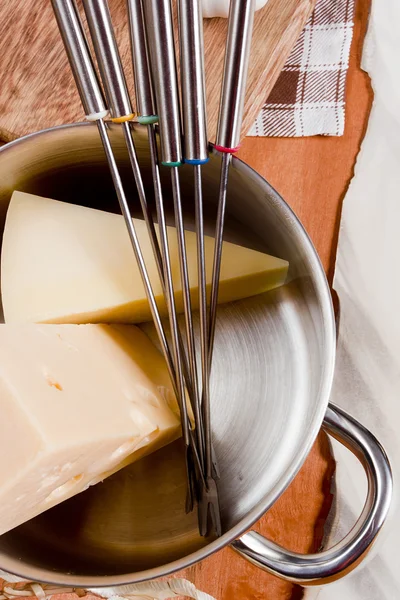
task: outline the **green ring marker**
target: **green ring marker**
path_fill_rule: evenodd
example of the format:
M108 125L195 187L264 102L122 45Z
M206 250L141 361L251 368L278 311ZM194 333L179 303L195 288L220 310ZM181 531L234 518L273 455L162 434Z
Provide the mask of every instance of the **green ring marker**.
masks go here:
M164 162L160 163L164 166L169 167L178 167L182 165L182 162L180 161L176 162Z
M160 118L156 115L151 115L153 116L140 116L138 117L138 121L139 123L144 125L157 123L159 119Z

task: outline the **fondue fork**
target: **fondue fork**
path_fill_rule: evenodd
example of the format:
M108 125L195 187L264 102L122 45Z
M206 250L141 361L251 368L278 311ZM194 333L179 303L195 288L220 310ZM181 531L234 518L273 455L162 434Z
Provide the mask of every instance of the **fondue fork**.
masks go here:
M215 232L215 242L209 315L209 370L211 367L214 343L222 251L224 225L229 171L233 154L239 149L240 138L243 114L253 26L255 7L255 0L231 0L228 21L228 30L225 53L222 89L220 99L219 114L215 149L222 154L218 208Z
M212 445L210 415L210 401L207 314L206 273L204 238L202 177L202 168L209 160L208 153L205 90L204 53L202 14L200 0L179 0L178 6L179 14L180 57L181 69L181 86L184 138L184 162L193 166L197 253L199 308L202 385L202 413L204 463L206 486L202 488L202 496L199 503L199 524L201 536L207 535L210 521L217 536L221 535L221 521L217 486L213 474Z

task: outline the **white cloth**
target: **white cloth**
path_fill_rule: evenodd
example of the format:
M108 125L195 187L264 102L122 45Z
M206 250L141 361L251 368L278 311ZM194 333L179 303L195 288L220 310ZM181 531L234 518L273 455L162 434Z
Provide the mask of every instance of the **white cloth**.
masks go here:
M227 18L229 13L230 0L202 0L202 5L203 17L206 18L220 17ZM264 6L267 2L267 0L255 0L255 10L258 10Z
M249 133L250 136L297 137L320 135L343 136L345 120L345 92L350 50L353 33L355 0L317 0L314 10L295 45L266 101Z
M165 580L159 580L130 585L114 587L89 589L86 591L100 598L104 598L108 600L166 600L179 597L190 598L194 600L215 600L213 597L197 589L190 581L180 578L172 578ZM51 600L52 597L58 594L64 594L73 592L73 588L60 588L53 585L28 581L0 570L0 578L7 582L3 586L3 593L0 592L0 600L18 600L35 596L39 600ZM13 588L16 583L25 583L24 587Z
M400 532L400 512L397 504L398 484L400 477L400 272L400 102L400 5L399 0L372 0L370 20L363 56L363 68L370 74L374 91L374 101L366 135L358 157L354 176L344 201L340 232L334 287L340 299L340 318L337 363L332 400L350 412L375 434L387 450L393 469L395 493L391 514L368 562L346 578L318 590L307 590L306 598L316 597L320 600L395 600L400 598L400 576L398 543ZM336 447L338 463L337 491L338 499L336 521L339 525L334 534L335 541L350 529L360 512L365 494L366 485L361 471L347 451Z

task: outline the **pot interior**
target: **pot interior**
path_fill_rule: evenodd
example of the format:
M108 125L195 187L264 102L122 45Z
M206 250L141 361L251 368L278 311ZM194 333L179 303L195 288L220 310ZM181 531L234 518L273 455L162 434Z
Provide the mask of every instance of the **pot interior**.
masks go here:
M204 540L198 535L196 513L185 515L185 480L180 441L127 468L94 487L0 537L0 567L31 578L81 585L112 585L164 574L170 570L183 567L225 544L252 524L275 500L288 484L304 460L319 429L327 404L333 369L334 328L329 293L323 273L311 244L290 209L265 181L240 161L234 159L229 181L225 239L290 260L289 283L276 291L219 307L211 387L214 445L221 473L219 486L224 536L218 540ZM95 125L81 124L42 132L5 147L0 153L0 232L12 191L16 189L118 213L118 205ZM220 159L213 155L203 170L206 231L213 236L218 191ZM110 135L133 214L140 217L139 204L120 130L112 125ZM149 201L153 202L151 176L145 129L138 127L134 135ZM186 226L193 230L194 218L192 168L185 166L180 169ZM169 222L173 223L169 169L162 168L162 181ZM150 324L142 326L151 335L155 335Z

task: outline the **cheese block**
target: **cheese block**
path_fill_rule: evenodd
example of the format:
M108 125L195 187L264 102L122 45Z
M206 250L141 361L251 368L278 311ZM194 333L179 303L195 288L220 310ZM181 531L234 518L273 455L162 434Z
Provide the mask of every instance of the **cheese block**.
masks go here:
M107 477L129 463L165 445L180 436L179 411L163 357L140 329L131 325L0 325L0 410L3 425L0 442L0 535Z
M151 315L140 275L122 216L14 191L8 210L2 245L1 268L2 301L6 323L34 322L55 323L136 323L151 320ZM285 281L288 265L286 261L230 243L224 243L222 260L219 301L224 302L258 294L280 285ZM133 219L156 298L162 316L167 314L160 281L144 221ZM196 235L192 232L186 232L186 238L193 309L198 307ZM177 308L179 312L183 311L176 231L169 227L169 241ZM214 240L208 236L205 241L207 276L207 283L211 282Z

